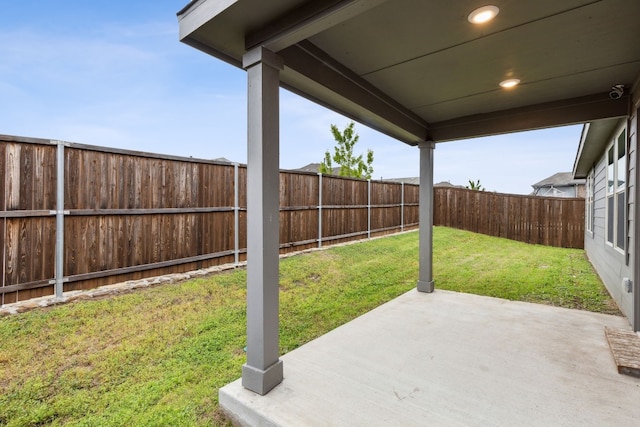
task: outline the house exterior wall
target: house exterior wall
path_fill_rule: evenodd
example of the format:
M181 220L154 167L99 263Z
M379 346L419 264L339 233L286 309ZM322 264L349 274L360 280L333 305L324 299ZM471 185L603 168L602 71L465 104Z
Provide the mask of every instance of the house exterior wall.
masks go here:
M640 88L637 84L635 96L629 123L630 147L631 158L629 163L632 168L629 175L629 182L634 184L633 190L629 192L630 198L629 219L630 217L629 232L630 264L632 265L634 273L633 278L633 317L630 317L634 331L640 331L640 266L639 262L640 252L640 239L636 225L640 216L636 203L640 189L637 184L640 177L638 174L638 165L640 161L638 157L638 131L640 127Z
M593 231L585 233L585 250L589 259L598 273L609 292L614 299L625 316L629 319L633 319L633 295L627 292L623 283L624 278L633 279L633 264L632 260L634 227L633 226L633 209L635 201L633 194L635 190L635 175L636 137L634 132L633 138L628 138L627 155L627 175L626 206L627 240L624 252L612 246L606 242L606 230L607 218L606 205L607 201L606 194L607 177L606 173L607 161L605 149L594 167L594 208ZM608 139L612 140L618 133L621 127L617 127L615 131ZM631 137L631 133L628 128L628 136Z
M635 218L637 183L637 155L638 151L637 136L637 127L638 111L634 108L627 126L629 138L628 139L629 154L628 161L628 180L629 186L627 191L628 197L627 224L627 248L626 252L627 262L630 268L629 278L634 279L634 270L637 266L635 244L636 228L634 218ZM624 291L626 300L628 299L629 312L628 317L633 324L634 312L634 294ZM635 311L639 308L635 306Z

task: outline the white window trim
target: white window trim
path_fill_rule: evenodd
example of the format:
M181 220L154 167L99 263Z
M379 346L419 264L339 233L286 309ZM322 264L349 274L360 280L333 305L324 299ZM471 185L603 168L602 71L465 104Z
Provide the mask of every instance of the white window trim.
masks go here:
M628 177L627 171L628 167L628 137L626 123L616 130L610 142L607 146L605 152L605 217L604 238L605 244L624 256L626 250L627 238L625 237L624 248L617 247L618 225L618 194L623 193L625 197L625 216L623 222L627 222L627 216L626 207L628 203L627 186L628 188L627 178L625 178L625 184L623 189L619 191L617 182L618 174L618 156L617 141L622 132L625 132L625 177ZM608 230L609 214L608 202L609 196L613 196L613 234L612 238L613 242L608 242ZM612 177L614 181L613 192L609 192L609 187L608 154L611 147L614 147L613 155L614 159L613 167L613 175Z
M614 146L615 136L612 141L607 144L605 151L605 176L604 180L605 184L604 213L605 213L604 218L605 218L604 225L604 239L607 246L614 248L613 240L615 242L615 189L612 194L610 190L609 157L609 152ZM612 242L609 241L609 218L611 214L609 211L609 197L614 197L613 206L613 221ZM613 162L614 167L611 178L615 180L616 176L615 172L615 161ZM613 134L617 136L617 131ZM615 150L613 156L615 159Z
M586 185L586 201L585 205L586 211L585 213L586 217L586 231L590 237L594 238L594 200L595 194L594 169L592 168L587 176Z

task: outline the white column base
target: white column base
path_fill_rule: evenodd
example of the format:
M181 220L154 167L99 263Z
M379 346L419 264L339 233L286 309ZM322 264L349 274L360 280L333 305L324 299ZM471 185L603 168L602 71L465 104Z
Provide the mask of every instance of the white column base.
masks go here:
M269 367L265 370L261 370L246 364L242 366L242 386L249 390L250 390L263 396L283 381L283 364L281 360L278 360L277 362Z
M429 293L433 292L435 288L435 284L433 280L426 282L427 281L418 280L417 283L417 290L421 292Z

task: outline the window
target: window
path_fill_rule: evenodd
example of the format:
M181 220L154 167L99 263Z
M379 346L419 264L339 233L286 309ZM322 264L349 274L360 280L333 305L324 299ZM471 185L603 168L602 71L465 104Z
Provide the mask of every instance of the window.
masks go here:
M593 200L594 198L594 173L592 169L587 177L586 184L586 191L585 210L586 230L591 233L593 233L594 206Z
M614 206L614 171L615 167L614 160L614 151L615 145L611 145L607 152L607 192L606 190L607 198L607 221L606 238L608 243L613 244L614 224L614 219L615 217L613 212Z
M607 151L607 162L606 213L607 217L606 228L606 241L611 245L619 249L624 250L626 241L626 177L627 173L626 162L626 129L623 128L617 135Z

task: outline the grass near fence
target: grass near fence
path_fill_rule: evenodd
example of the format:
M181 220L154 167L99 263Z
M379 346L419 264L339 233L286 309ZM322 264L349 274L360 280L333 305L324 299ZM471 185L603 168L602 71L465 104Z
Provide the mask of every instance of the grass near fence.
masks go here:
M38 310L0 320L0 426L66 425L85 426L199 426L224 424L217 403L217 389L238 377L245 359L245 271L239 270L174 285L168 285L109 298ZM418 233L409 233L284 259L281 264L281 351L287 352L414 287L417 274ZM434 240L434 266L436 287L610 313L618 313L581 251L535 246L436 226Z

